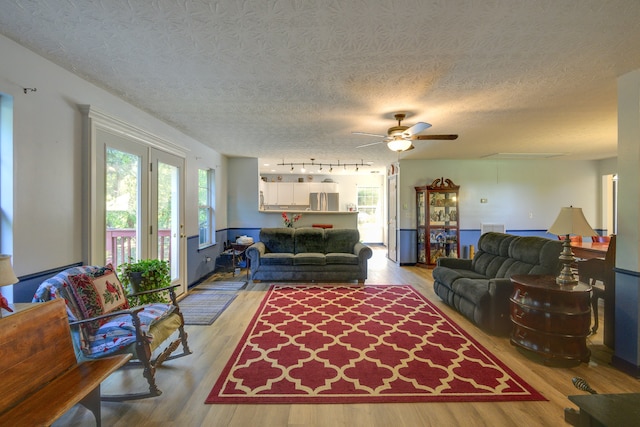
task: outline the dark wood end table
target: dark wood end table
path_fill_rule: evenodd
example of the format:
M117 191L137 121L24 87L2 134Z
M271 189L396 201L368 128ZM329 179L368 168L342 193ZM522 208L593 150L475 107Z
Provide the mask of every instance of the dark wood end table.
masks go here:
M573 285L557 285L554 276L544 275L515 275L511 277L514 288L510 301L510 310L513 327L511 335L511 344L541 356L545 364L560 361L572 361L589 362L590 352L586 344L586 338L589 334L591 321L590 296L591 286L580 282Z

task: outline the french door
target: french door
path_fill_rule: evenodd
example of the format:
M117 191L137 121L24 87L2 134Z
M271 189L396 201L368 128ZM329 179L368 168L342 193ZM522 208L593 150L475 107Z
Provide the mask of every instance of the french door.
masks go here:
M96 164L96 176L97 188L105 188L103 196L96 190L96 220L93 227L100 236L104 236L103 244L97 243L93 259L99 259L116 267L125 261L150 258L166 260L170 263L172 284L179 284L178 294L186 293L185 267L185 243L183 222L184 212L183 190L184 184L184 158L154 148L125 137L97 129L96 136L98 157Z
M172 284L181 284L176 293L181 294L186 291L186 281L182 279L183 254L185 243L185 232L182 220L184 206L182 186L184 173L184 159L158 150L151 150L151 180L150 251L150 257L167 260L171 266Z

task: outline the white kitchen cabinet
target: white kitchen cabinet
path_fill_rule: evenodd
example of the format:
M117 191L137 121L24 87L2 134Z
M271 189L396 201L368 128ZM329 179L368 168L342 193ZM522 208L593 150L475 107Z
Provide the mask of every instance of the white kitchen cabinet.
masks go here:
M288 207L300 206L306 208L309 204L309 195L312 193L338 193L338 183L304 182L260 182L260 188L263 193L264 203L265 206L290 206Z
M293 204L298 206L303 205L305 206L309 204L309 183L294 183L293 190Z
M278 183L274 182L266 182L264 188L263 192L264 198L264 205L278 205Z
M294 200L293 193L294 183L290 182L279 182L277 186L278 190L277 203L279 205L294 205Z

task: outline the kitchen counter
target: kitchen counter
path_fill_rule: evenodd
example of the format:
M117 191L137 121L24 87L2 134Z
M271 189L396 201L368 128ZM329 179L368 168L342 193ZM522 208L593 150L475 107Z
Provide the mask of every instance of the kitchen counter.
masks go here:
M302 214L301 219L295 223L295 228L304 227L310 227L314 224L331 224L335 228L344 228L357 229L357 211L320 211L298 210L292 207L291 209L273 210L259 210L259 212L268 216L264 223L269 227L278 227L283 226L282 217L282 212L286 212L290 216L297 214Z

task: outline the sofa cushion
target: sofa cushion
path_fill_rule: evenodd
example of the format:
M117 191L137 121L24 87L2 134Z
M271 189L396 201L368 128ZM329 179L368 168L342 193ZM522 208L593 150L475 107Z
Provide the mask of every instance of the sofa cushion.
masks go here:
M482 279L460 278L454 282L452 288L456 294L478 306L485 308L489 308L488 301L490 297L489 292L488 279Z
M512 242L518 238L518 236L510 235L499 233L490 232L482 235L478 242L478 249L472 261L472 267L475 272L490 278L505 276L497 276L503 263L510 257L509 249Z
M359 233L357 229L324 229L325 247L325 253L354 253L354 246L359 242L360 238Z
M260 263L264 265L293 265L293 261L294 255L293 253L265 253L260 259Z
M321 228L299 228L295 230L294 237L295 241L294 246L296 254L305 253L325 253L324 234L324 230Z
M454 269L446 267L441 267L439 266L434 269L432 273L434 280L443 284L448 287L450 287L457 280L461 278L484 279L488 278L472 270Z
M265 244L266 252L281 253L294 253L294 241L293 236L296 229L283 227L281 228L264 228L260 230L259 236L259 240Z
M358 265L359 261L358 256L354 254L344 253L327 253L325 259L326 257L326 264L337 264L354 265Z
M560 272L561 266L559 259L560 254L562 250L562 242L558 240L541 239L534 237L523 237L513 242L510 248L510 257L518 261L510 268L505 277L509 277L514 274L547 274L556 275ZM520 272L526 270L520 263L527 264L531 267L524 273Z
M306 252L304 253L299 253L294 255L293 260L293 265L326 265L326 261L325 254L321 253Z

